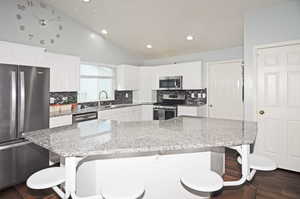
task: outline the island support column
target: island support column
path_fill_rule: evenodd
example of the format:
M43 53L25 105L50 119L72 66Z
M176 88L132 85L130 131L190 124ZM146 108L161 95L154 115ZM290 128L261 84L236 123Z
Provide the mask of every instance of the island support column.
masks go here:
M65 173L66 177L65 186L65 199L67 199L72 195L76 193L76 168L78 164L81 159L82 158L72 157L66 157L65 160Z
M248 144L243 145L234 147L229 147L235 150L240 154L242 162L242 176L240 180L234 181L226 181L224 182L224 186L237 186L241 185L245 183L250 173L249 159L250 149L250 145Z

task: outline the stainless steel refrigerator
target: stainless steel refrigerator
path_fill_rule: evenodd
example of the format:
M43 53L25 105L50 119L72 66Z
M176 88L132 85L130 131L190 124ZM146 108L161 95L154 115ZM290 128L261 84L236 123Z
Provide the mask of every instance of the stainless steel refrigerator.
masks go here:
M19 183L25 182L28 177L33 173L48 166L48 152L44 149L28 142L20 137L24 131L25 132L47 128L49 128L49 91L50 71L46 68L1 64L0 65L0 190Z

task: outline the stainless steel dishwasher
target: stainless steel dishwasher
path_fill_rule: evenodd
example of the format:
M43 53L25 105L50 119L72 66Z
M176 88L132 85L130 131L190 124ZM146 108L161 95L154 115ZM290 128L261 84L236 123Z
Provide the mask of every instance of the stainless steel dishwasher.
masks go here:
M86 121L98 119L98 112L96 111L92 112L81 113L73 114L73 115L72 119L73 123L77 123Z

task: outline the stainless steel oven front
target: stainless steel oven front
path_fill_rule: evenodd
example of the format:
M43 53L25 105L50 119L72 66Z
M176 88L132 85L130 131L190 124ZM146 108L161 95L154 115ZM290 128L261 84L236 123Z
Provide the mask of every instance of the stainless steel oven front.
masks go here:
M177 117L177 106L154 106L153 111L153 120L166 120L171 119Z
M165 77L160 77L159 80L159 89L167 90L176 89L182 89L182 85L183 77L181 76L163 76Z

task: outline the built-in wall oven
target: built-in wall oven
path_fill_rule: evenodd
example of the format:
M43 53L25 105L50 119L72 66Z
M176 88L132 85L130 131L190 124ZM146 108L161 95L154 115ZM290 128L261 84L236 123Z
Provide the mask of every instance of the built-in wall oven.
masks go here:
M163 76L165 77L160 77L159 80L159 89L164 90L181 89L182 89L182 85L183 77L181 76Z

